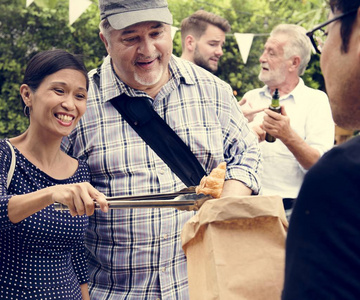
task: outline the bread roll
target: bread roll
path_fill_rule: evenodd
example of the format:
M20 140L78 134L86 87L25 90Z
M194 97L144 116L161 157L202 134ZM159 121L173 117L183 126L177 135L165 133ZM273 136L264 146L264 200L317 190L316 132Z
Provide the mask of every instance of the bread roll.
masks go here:
M220 198L222 191L225 179L226 167L226 162L222 162L215 168L214 168L208 176L204 176L201 180L200 184L196 188L195 190L197 194L201 193L206 195L210 195L214 198Z

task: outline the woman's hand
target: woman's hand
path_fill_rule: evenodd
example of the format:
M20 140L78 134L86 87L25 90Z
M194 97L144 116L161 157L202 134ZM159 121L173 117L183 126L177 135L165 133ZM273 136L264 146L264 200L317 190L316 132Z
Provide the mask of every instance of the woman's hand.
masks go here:
M95 210L95 201L99 204L102 211L107 212L109 206L104 194L103 194L96 189L88 182L71 184L59 185L51 186L31 193L13 196L9 199L8 208L8 214L9 218L12 223L18 223L31 215L56 202L61 203L69 207L70 213L73 216L85 214L89 216L93 214Z
M65 205L69 208L71 216L81 215L85 214L89 216L93 214L95 210L95 201L99 204L100 208L103 212L108 212L108 203L104 194L95 189L90 183L86 182L73 184L63 185L57 185L48 188L52 189L52 201L53 203L57 202Z

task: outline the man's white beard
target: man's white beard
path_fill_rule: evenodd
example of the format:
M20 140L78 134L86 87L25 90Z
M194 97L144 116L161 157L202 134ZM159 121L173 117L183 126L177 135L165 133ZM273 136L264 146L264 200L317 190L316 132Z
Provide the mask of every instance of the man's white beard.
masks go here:
M149 86L150 86L154 85L159 82L164 72L163 73L163 68L164 67L160 66L160 70L154 75L147 74L144 76L145 75L140 75L136 72L135 71L134 78L140 85ZM153 71L152 71L150 72L155 72Z
M268 85L271 84L271 85L275 85L283 83L285 81L286 77L285 71L283 67L280 67L279 69L266 71L266 73L261 70L258 77L260 81L261 81Z

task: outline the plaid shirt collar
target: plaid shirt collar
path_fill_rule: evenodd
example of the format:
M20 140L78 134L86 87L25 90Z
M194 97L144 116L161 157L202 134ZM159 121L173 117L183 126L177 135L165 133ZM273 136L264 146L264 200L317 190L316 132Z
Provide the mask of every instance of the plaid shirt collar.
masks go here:
M111 57L107 56L104 60L104 62L101 67L97 69L98 70L89 76L95 77L98 76L99 84L100 87L105 87L100 90L102 95L100 99L104 103L124 93L130 96L146 96L147 94L139 90L134 89L125 84L117 75L115 71L111 62ZM178 63L179 58L173 55L172 55L169 62L169 69L171 76L169 82L173 81L177 86L181 84L187 84L191 85L195 84L195 78L194 74L190 74L188 69L184 68L183 65Z

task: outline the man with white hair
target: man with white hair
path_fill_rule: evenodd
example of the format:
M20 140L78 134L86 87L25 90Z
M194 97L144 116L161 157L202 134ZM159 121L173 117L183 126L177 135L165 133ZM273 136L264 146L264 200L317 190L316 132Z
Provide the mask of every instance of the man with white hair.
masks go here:
M280 195L284 200L284 205L289 218L292 206L297 196L304 176L308 169L313 166L323 154L334 145L334 127L327 95L323 92L306 86L301 78L311 57L311 44L306 34L305 29L300 26L291 24L280 24L273 29L265 44L263 53L260 58L261 70L258 78L267 85L262 88L251 90L244 95L248 105L253 109L269 106L275 89L278 89L280 98L281 114L267 109L256 115L254 119L249 125L255 131L258 136L264 160L264 171L262 177L262 187L261 194L266 195ZM264 141L267 132L277 140L271 143Z

